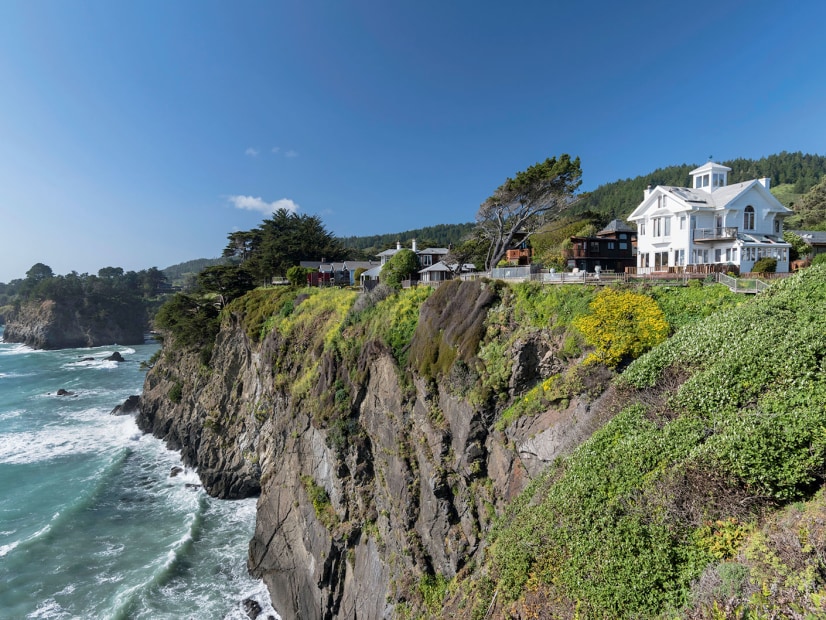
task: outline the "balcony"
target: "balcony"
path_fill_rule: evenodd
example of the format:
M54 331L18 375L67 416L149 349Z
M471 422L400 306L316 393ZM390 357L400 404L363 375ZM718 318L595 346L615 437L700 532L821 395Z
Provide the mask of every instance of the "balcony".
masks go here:
M529 247L528 249L517 249L507 250L506 255L506 260L512 263L525 264L529 263L532 255L532 251Z
M699 228L693 230L693 241L698 243L703 242L709 242L723 240L731 240L737 238L738 228L736 227L717 227L713 228Z

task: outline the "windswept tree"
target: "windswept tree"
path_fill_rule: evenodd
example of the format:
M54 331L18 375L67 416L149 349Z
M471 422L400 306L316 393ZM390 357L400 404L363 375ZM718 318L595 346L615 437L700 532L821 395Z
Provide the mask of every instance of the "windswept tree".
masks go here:
M259 227L251 231L229 233L229 243L222 256L240 258L243 264L260 283L269 283L274 275L284 276L289 268L298 264L303 260L322 260L333 261L345 259L347 251L338 240L324 228L319 217L302 214L291 213L285 209L279 209L269 218L265 219Z
M573 204L576 191L581 183L580 159L564 154L557 157L549 158L516 174L514 178L509 178L478 208L475 235L485 242L488 248L485 263L487 269L495 267L515 241L524 241L540 229L542 225Z
M202 270L197 276L199 285L207 292L216 294L219 299L219 303L222 308L232 300L255 288L253 277L245 267L234 265L214 265Z

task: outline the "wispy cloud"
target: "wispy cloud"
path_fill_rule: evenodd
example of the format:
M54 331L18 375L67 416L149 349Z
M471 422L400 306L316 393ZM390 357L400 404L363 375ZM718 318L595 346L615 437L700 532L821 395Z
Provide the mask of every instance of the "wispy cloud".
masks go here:
M250 147L246 149L245 154L246 155L252 157L257 157L259 153L259 150L255 148L251 147Z
M240 209L258 211L267 215L272 213L279 209L285 209L290 212L296 212L300 207L292 200L285 198L269 203L264 200L260 197L256 197L239 195L234 196L229 196L228 199L236 208Z
M285 157L289 158L293 158L298 157L299 153L293 150L289 150L284 153Z
M276 154L280 152L280 147L276 146L274 146L273 148L272 146L271 152L274 154Z

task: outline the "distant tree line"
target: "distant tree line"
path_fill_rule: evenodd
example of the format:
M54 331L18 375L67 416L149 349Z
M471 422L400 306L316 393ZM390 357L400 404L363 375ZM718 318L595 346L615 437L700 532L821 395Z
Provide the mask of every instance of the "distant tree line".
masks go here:
M0 284L0 306L6 306L17 310L27 302L49 300L78 306L84 314L91 316L117 313L121 316L127 316L145 324L161 303L160 296L167 288L167 279L157 267L139 271L125 271L119 267L106 267L99 270L97 275L79 274L75 271L65 275L56 275L51 268L43 263L36 263L27 271L25 279L17 279L7 284Z
M366 258L372 258L379 252L390 247L394 247L397 241L406 242L413 239L417 239L419 248L432 247L444 247L457 246L469 237L475 228L475 224L471 222L459 224L440 224L402 232L363 236L354 236L344 237L340 239L342 243L346 248L360 251L360 254Z

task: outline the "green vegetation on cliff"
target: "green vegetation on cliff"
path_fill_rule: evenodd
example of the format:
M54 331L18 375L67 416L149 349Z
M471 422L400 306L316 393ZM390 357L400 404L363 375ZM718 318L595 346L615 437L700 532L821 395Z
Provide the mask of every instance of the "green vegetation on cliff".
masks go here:
M575 452L545 468L510 506L487 538L485 556L474 556L456 579L448 579L425 560L417 561L421 573L394 593L399 613L434 615L442 608L482 618L492 602L498 616L541 610L547 617L712 617L714 608L769 613L790 606L764 595L764 590L779 591L802 610L816 610L826 590L815 545L826 541L826 533L815 529L824 501L813 497L826 473L824 360L826 356L826 266L783 281L755 299L736 295L719 285L604 289L581 286L506 285L495 281L449 282L435 289L424 287L395 291L383 285L363 295L344 289L258 288L230 302L220 313L215 305L169 307L159 323L176 333L176 342L204 350L213 345L219 320L243 329L271 374L273 387L323 431L329 450L342 458L369 440L359 409L376 359L394 360L402 395L412 404L416 390L424 391L425 415L436 428L451 433L437 397L445 389L480 410L492 440L507 444L515 428L550 410L561 412L576 400L584 407L598 398L611 419ZM342 510L342 499L305 471L300 482L317 519L338 540L377 535L376 516L352 503ZM481 506L500 507L484 464L475 463L461 473L445 471L445 492L461 494L460 476ZM387 411L387 424L398 427L397 445L382 448L413 464L416 448L406 434L411 412ZM801 542L794 554L777 545L792 530ZM422 552L415 534L406 532L413 556ZM483 537L491 515L477 517ZM269 412L252 403L259 413L262 424ZM656 323L656 338L649 339L646 330ZM602 361L589 361L604 348ZM656 344L666 331L672 338ZM617 376L604 363L618 367Z
M712 574L720 579L737 571L741 596L735 602L741 612L768 615L793 608L807 614L822 610L826 585L824 565L813 548L798 552L791 566L778 557L758 531L762 519L774 507L812 497L826 475L826 383L823 379L826 354L826 268L817 268L775 284L768 294L693 324L630 365L616 382L615 403L620 412L570 457L545 470L510 508L493 533L488 571L504 609L538 604L553 617L653 617L668 611L704 616L729 603L698 587L700 577ZM785 598L766 598L763 591L782 592Z

